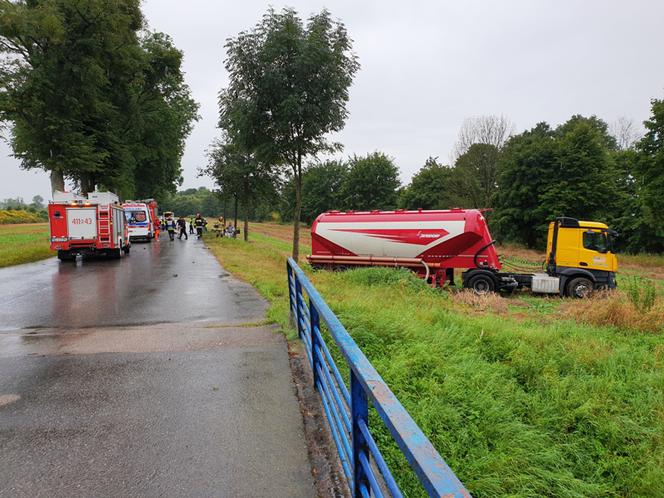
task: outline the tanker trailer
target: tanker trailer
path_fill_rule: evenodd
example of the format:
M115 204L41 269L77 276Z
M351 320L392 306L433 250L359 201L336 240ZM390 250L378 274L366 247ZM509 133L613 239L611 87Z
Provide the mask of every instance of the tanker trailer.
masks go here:
M538 293L558 293L582 298L597 287L615 287L615 273L617 261L611 251L606 225L593 222L582 222L568 218L559 218L550 225L546 273L519 273L501 272L502 267L485 219L481 212L475 209L349 212L332 211L321 214L311 226L312 254L306 258L313 267L333 269L364 266L408 267L434 286L441 286L447 281L454 285L454 269L462 269L462 285L480 294L496 291L512 291L518 288L529 288ZM569 260L569 254L573 260L582 258L591 262ZM586 239L598 244L587 244Z

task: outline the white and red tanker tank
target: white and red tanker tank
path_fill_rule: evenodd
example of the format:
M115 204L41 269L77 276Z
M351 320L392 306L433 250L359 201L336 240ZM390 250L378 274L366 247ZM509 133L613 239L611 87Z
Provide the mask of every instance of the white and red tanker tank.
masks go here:
M332 211L321 214L311 226L312 244L312 253L307 259L312 265L322 267L372 266L399 266L411 268L423 276L432 277L434 283L441 283L446 279L453 279L453 269L483 268L499 272L501 266L485 218L478 209L454 209L450 210L439 210L346 212Z

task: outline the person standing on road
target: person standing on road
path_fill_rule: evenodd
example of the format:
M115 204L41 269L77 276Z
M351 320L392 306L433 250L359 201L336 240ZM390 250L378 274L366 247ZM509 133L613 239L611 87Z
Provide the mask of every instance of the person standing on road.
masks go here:
M204 228L207 223L207 221L202 217L200 213L197 213L196 217L194 221L194 225L195 225L198 238L198 239L202 238Z
M185 240L188 240L186 222L185 218L181 216L177 221L177 225L179 233L178 238L180 241L183 235L184 235Z
M168 217L166 220L166 228L168 232L169 238L172 242L174 240L176 227L175 221L172 217Z
M189 221L189 232L190 234L194 234L195 232L194 227L194 223L195 219L194 216L190 216Z

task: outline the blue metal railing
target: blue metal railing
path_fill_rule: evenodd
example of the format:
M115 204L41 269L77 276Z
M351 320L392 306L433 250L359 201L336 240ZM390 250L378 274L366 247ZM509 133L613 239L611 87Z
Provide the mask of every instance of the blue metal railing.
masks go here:
M314 384L319 393L343 469L354 497L387 496L402 497L401 492L388 467L370 431L368 417L369 405L373 406L429 496L470 497L469 493L447 465L374 368L294 260L289 257L287 268L291 317L296 324L299 336L305 345L314 380ZM347 387L323 338L321 322L325 325L348 365L350 383ZM308 297L309 303L305 302L304 292Z

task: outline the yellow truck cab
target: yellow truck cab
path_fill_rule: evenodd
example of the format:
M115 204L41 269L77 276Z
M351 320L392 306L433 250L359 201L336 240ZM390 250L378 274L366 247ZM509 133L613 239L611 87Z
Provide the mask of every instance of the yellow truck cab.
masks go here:
M577 220L573 218L561 217L549 224L547 242L547 257L546 264L548 276L560 278L559 284L560 294L572 297L585 297L598 288L607 288L612 289L616 287L616 279L615 275L618 268L617 258L613 250L612 238L614 233L603 223Z

